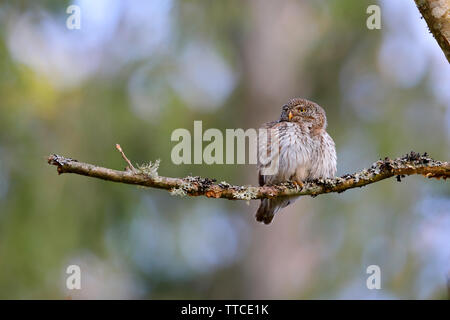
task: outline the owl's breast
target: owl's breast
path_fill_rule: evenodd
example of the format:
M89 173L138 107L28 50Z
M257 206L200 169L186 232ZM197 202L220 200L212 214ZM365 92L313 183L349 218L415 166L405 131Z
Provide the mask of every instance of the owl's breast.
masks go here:
M308 134L298 125L294 123L284 122L284 125L279 130L279 141L280 145L279 148L280 152L279 159L279 171L277 175L277 182L286 181L291 179L295 176L301 180L307 179L311 168L313 158L314 142Z
M333 177L336 172L336 154L334 142L328 134L324 131L319 135L312 135L308 130L295 123L287 122L279 122L270 127L270 129L275 129L273 138L279 143L278 148L279 152L276 156L274 152L266 162L260 165L260 169L269 166L276 167L276 170L266 176L264 173L264 183L274 184L290 180L304 181L310 179L324 178ZM269 146L264 143L260 147L260 152L265 153L268 148L275 148L273 145Z

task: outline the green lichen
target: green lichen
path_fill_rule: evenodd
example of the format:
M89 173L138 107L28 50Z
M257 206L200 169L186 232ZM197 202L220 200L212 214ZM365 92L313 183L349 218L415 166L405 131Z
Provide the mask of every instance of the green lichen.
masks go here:
M247 189L240 191L236 191L234 195L235 200L236 199L243 200L250 200L256 198L257 193L248 189Z
M159 159L154 162L154 163L150 161L148 164L143 164L139 166L138 167L138 171L139 169L140 173L144 174L152 178L156 178L159 176L158 173L158 169L160 164L160 160Z
M177 187L170 190L170 194L174 196L178 196L183 197L191 193L196 191L196 184L199 178L195 177L186 177L181 185Z
M225 189L229 188L230 186L231 188L231 184L230 184L225 181L221 181L219 184L219 186Z
M175 196L184 197L188 194L187 193L183 188L174 188L170 190L170 195Z

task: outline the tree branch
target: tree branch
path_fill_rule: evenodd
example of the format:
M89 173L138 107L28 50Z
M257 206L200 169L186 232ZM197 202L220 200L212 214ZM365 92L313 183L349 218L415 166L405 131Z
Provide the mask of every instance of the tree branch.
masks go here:
M447 58L447 59L450 64L450 0L414 0L420 12L424 18L428 26L430 31L433 35L436 40Z
M256 187L252 186L234 186L225 182L215 183L215 179L196 177L175 178L159 176L157 171L159 162L139 167L138 169L122 171L101 167L56 155L49 156L48 163L57 166L58 173L72 173L110 181L168 190L174 195L204 196L214 198L223 198L233 200L247 200L296 195L300 196L305 195L316 196L320 194L335 192L341 193L345 190L363 186L396 176L398 182L407 175L419 174L429 178L450 178L450 163L437 161L428 157L426 153L422 155L412 152L406 156L392 160L388 158L375 162L369 169L365 169L359 172L332 179L322 179L306 182L301 186L290 182L283 183L279 185Z

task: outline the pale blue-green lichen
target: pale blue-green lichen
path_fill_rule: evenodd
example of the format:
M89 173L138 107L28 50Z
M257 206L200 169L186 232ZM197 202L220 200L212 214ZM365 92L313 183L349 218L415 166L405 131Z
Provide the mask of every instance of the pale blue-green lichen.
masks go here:
M138 171L139 169L140 173L144 174L150 177L151 178L156 178L160 175L158 173L158 169L160 164L160 160L158 158L154 163L150 161L148 164L143 164L139 166L138 167Z
M195 187L194 182L195 184L196 178L194 177L187 177L183 180L185 181L178 187L177 188L173 188L170 190L170 194L174 196L178 196L183 197L190 193L191 192L195 191Z
M183 188L174 188L170 190L170 195L175 196L184 197L188 194L187 193Z
M250 200L256 198L257 194L257 193L252 191L248 189L246 189L242 191L237 191L234 193L234 197L235 199L244 200Z

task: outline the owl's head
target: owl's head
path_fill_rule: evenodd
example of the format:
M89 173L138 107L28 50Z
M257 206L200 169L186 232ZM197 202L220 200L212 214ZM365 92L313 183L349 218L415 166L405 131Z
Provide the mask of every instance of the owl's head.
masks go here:
M324 109L317 104L313 102L306 99L300 98L292 98L287 104L283 105L281 114L280 121L294 122L311 126L312 129L326 129L327 123L326 115Z

